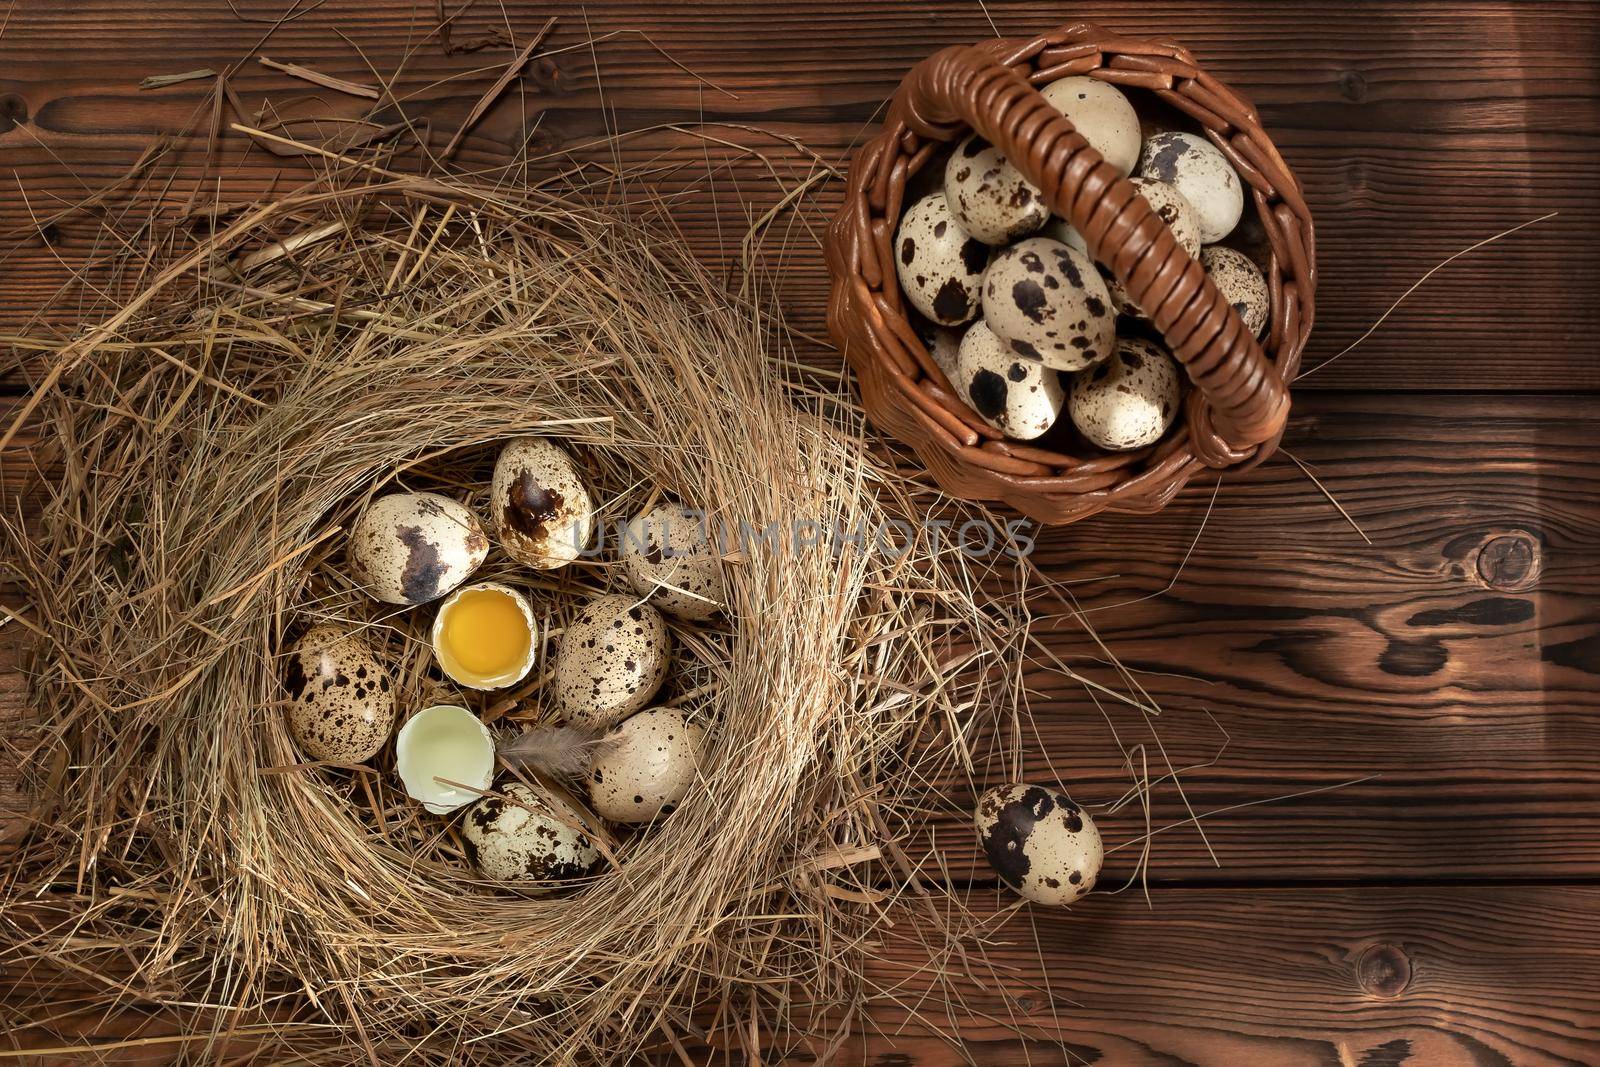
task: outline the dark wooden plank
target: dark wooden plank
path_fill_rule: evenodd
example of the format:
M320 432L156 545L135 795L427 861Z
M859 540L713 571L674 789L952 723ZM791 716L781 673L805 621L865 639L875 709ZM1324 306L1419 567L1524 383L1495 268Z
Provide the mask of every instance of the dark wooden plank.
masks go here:
M1530 3L1187 4L1170 1L1138 5L1082 3L1071 12L1135 33L1167 33L1185 40L1221 75L1253 95L1319 211L1322 319L1309 362L1333 353L1360 334L1407 285L1443 258L1511 224L1557 209L1561 217L1448 269L1394 316L1379 339L1308 381L1306 387L1600 389L1593 294L1600 282L1600 187L1592 179L1592 144L1600 129L1600 96L1593 70L1600 43L1600 8ZM941 46L989 34L982 5L943 0L925 5L606 4L579 15L559 5L521 3L471 10L457 23L457 40L509 25L525 39L553 12L564 17L552 45L571 45L592 34L626 31L597 49L567 52L543 63L481 123L460 157L465 165L492 165L530 137L541 150L574 149L605 131L594 64L616 127L630 129L699 118L757 124L800 139L828 159L842 159L910 63ZM182 5L53 2L15 9L0 44L0 150L21 194L0 202L0 233L120 175L159 131L180 127L207 107L204 81L141 94L134 86L145 75L227 65L259 41L267 27L237 19L222 0ZM446 56L433 40L431 6L338 1L280 28L263 52L367 83L412 51L398 84L412 113L433 119L440 146L509 56L509 48ZM67 225L0 264L0 324L25 319L91 246L86 229ZM679 224L708 255L719 255L747 221L732 180L722 181L716 203L704 191L677 206ZM825 281L818 259L801 248L789 260L782 289L794 321L811 330L819 324ZM365 103L304 85L251 63L234 80L249 108L315 92L349 114ZM224 183L230 196L257 193L279 172L281 162L258 151L235 167L242 146L235 137ZM986 6L999 30L1014 35L1042 28L1051 16L1034 5L996 2ZM723 130L736 139L759 143L782 175L805 176L812 161L769 138ZM737 193L766 204L775 194L753 166L737 184ZM625 161L652 159L673 138L653 138L624 149ZM730 98L692 79L632 30L738 98ZM677 148L679 161L701 161L705 144L691 140ZM282 14L278 5L246 2L240 10L259 17ZM172 189L186 198L199 171L191 166ZM820 195L818 218L837 202L837 183Z
M1155 894L1151 909L1140 898L1092 896L1067 912L1037 910L1013 916L969 976L957 957L934 961L951 977L948 989L936 988L922 938L923 921L893 932L865 972L908 1007L874 1007L877 1032L856 1038L842 1051L838 1062L907 1067L1085 1064L1307 1067L1340 1064L1370 1067L1521 1067L1600 1063L1600 1016L1594 991L1600 979L1600 889L1483 887L1444 889L1167 890ZM993 916L987 897L973 904L979 916Z
M1325 879L1356 880L1593 878L1600 872L1600 423L1589 399L1344 395L1305 397L1285 439L1374 540L1368 547L1293 464L1283 458L1225 484L1202 531L1210 490L1191 490L1159 517L1103 517L1044 535L1034 557L1044 573L1075 585L1091 624L1164 709L1158 733L1175 767L1206 763L1230 740L1217 764L1183 775L1194 809L1210 811L1376 775L1373 781L1308 798L1214 815L1203 823L1220 868L1193 827L1162 832L1153 842L1152 875L1158 879ZM1131 784L1122 753L1085 690L1045 668L1030 675L1034 730L1023 738L1025 776L1066 780L1081 803L1109 803ZM958 875L988 876L967 823L976 789L1007 774L1009 745L980 738L975 779L944 782L927 803L945 811L934 826L940 852ZM1117 677L1073 623L1046 624L1050 649L1089 677L1116 686ZM1135 805L1104 820L1107 837L1126 847L1109 862L1113 883L1131 872L1143 815ZM1125 746L1155 741L1136 710L1107 703ZM1174 788L1157 791L1153 821L1159 826L1188 818ZM1152 774L1166 770L1158 752L1149 752ZM1062 611L1040 598L1039 612Z

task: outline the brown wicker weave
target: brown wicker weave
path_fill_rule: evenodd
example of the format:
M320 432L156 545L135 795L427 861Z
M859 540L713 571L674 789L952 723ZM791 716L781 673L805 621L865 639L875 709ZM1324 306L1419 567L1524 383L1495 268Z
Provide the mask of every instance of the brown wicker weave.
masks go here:
M895 95L883 131L854 155L844 204L828 231L827 255L831 279L829 330L857 374L866 411L877 427L911 445L945 491L969 500L1002 500L1041 522L1066 523L1104 509L1144 513L1160 509L1200 469L1259 463L1276 447L1290 406L1286 382L1293 377L1312 323L1315 276L1313 224L1300 189L1246 99L1202 70L1188 51L1174 42L1120 37L1092 24L1075 24L1030 40L999 40L945 49L912 68ZM946 144L970 129L995 145L1087 239L1091 253L1111 269L1162 334L1192 381L1182 424L1154 447L1109 455L1084 445L1079 456L1004 439L963 403L926 351L909 319L892 264L891 247L909 180ZM1236 314L1144 201L1032 86L1079 74L1150 91L1196 121L1247 182L1270 250L1271 321L1264 351Z

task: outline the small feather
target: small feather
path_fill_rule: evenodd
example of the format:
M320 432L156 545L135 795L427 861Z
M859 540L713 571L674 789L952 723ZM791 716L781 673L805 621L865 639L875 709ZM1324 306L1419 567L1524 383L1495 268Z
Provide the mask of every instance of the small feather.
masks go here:
M564 725L531 728L498 749L499 755L510 763L528 768L552 777L576 778L586 776L600 739L599 731L576 726Z

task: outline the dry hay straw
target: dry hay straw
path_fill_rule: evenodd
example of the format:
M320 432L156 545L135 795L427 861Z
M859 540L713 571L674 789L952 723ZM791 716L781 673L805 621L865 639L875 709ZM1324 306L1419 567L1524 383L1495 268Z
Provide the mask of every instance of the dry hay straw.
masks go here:
M14 620L38 638L29 667L41 738L29 764L41 777L41 804L6 854L0 920L7 1030L133 1015L132 1045L175 1040L192 1055L245 1051L270 1059L471 1062L624 1061L644 1050L707 1041L780 1051L812 1035L815 1052L864 999L860 969L885 910L916 880L895 842L917 816L885 810L960 756L965 736L988 709L1008 706L1026 626L1017 603L978 600L986 563L923 540L906 557L847 540L802 552L750 540L729 559L729 622L678 638L689 667L677 697L712 728L712 746L699 788L658 828L612 846L619 862L568 895L536 896L476 881L447 820L423 817L397 790L386 754L375 769L302 766L286 730L278 656L298 626L315 619L362 625L397 667L401 710L418 708L432 690L419 615L380 611L343 577L340 534L377 490L437 487L478 503L495 442L525 432L561 437L582 457L605 520L625 517L659 495L701 506L732 528L870 530L923 508L922 489L867 455L855 406L794 368L761 295L732 299L672 234L575 183L529 188L396 173L365 163L333 166L310 184L209 226L137 210L100 268L117 310L71 337L17 343L34 374L35 460L53 465L37 525L24 523L20 498L4 503L7 559L24 595ZM486 573L528 586L550 611L620 580L603 559L551 576L512 570L492 557ZM506 739L540 717L538 678L508 699L480 704Z

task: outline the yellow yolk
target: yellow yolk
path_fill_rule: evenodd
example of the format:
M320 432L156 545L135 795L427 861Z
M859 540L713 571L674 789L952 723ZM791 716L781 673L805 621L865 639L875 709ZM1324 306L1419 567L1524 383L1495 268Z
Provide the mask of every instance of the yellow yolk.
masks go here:
M524 663L530 649L532 637L528 623L517 603L504 593L493 589L473 589L465 592L449 607L440 634L443 650L464 672L477 678L490 679L514 672Z

